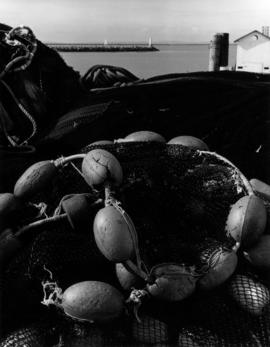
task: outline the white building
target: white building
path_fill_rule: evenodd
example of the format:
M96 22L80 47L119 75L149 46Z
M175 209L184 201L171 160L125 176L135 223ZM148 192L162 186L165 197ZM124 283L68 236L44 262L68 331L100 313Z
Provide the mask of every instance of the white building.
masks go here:
M255 30L247 34L234 41L237 45L236 71L246 71L258 73L266 73L270 74L270 37L266 33L268 32L263 33L259 31Z

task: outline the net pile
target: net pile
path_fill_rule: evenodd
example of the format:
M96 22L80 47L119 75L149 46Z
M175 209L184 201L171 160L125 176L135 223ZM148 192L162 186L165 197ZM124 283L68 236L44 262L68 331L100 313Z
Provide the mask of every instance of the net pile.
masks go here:
M67 222L56 225L52 224L36 235L18 255L11 260L5 271L4 280L4 327L9 339L16 338L24 342L32 338L31 331L38 336L42 336L40 346L246 346L268 346L270 342L269 304L259 316L241 309L229 294L228 286L231 280L236 278L234 290L238 291L242 301L249 300L241 289L250 285L248 278L266 285L265 278L239 257L237 268L231 279L211 291L196 290L190 297L178 302L166 302L153 299L144 301L138 312L140 323L132 312L109 325L75 321L69 318L55 307L46 307L40 304L44 296L42 282L52 279L64 290L74 283L89 280L103 281L112 285L121 291L127 299L130 293L122 288L115 271L115 265L102 255L96 244L92 229L94 217L101 205L95 205L92 220L79 232L73 230ZM146 267L151 268L157 264L168 263L184 264L188 267L200 268L204 265L200 255L202 251L212 252L216 248L233 249L236 241L226 234L225 225L231 206L240 198L249 194L250 188L246 179L237 168L224 158L212 152L200 151L180 145L171 145L162 143L116 142L114 144L98 145L90 145L83 149L82 154L97 148L106 149L119 160L123 169L124 182L115 193L118 199L131 218L136 228L140 253ZM78 172L81 164L76 161L73 165L67 164L49 184L48 188L33 198L32 203L44 202L47 206L46 214L50 216L56 211L64 195L79 193L87 193L91 202L104 200L104 190L92 190ZM256 300L260 302L266 299L258 295ZM7 339L0 346L9 346ZM46 323L46 336L42 335ZM259 302L254 302L255 311Z

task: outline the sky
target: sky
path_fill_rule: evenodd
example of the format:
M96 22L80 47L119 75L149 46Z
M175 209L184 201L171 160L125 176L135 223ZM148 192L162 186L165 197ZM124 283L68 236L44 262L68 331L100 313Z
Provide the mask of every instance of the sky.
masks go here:
M227 32L231 42L253 30L261 30L262 26L270 26L270 0L0 0L0 21L13 27L23 24L30 27L34 32L37 38L44 42L76 42L81 43L104 42L145 42L151 37L153 42L209 42L214 34L220 32Z

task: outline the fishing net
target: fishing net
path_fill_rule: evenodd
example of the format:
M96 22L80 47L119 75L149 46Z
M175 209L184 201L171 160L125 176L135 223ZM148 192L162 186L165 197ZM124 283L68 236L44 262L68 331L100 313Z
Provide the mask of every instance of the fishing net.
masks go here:
M92 189L85 181L81 174L81 161L77 160L63 166L43 190L30 199L33 205L43 203L46 208L42 217L45 221L63 214L63 197L72 194L86 194L93 212L88 223L78 230L74 230L65 218L57 222L45 223L42 229L32 230L28 235L24 247L9 262L4 271L3 301L5 338L0 346L133 346L270 346L269 303L269 293L265 276L252 268L239 253L237 267L233 275L221 285L208 291L197 289L191 296L176 302L153 299L144 300L135 315L132 309L122 317L108 324L80 322L67 317L62 310L52 305L48 307L41 304L45 294L42 283L53 280L63 290L75 283L94 280L108 283L120 290L128 301L131 291L123 289L116 274L115 265L103 256L96 243L92 229L94 216L104 204L105 194L103 189ZM113 192L123 209L130 215L136 229L140 254L146 267L150 269L155 265L167 263L184 264L185 268L204 268L205 261L215 249L233 251L236 244L234 239L228 235L225 229L227 218L232 205L242 197L251 194L252 190L246 177L230 162L216 153L198 150L180 145L173 145L155 142L126 142L116 141L112 144L90 145L83 149L82 154L98 148L108 151L118 159L123 170L123 183ZM254 283L261 287L252 303L246 294L255 290ZM230 295L231 282L240 299L242 306ZM258 315L258 307L263 308ZM40 340L39 345L34 340Z

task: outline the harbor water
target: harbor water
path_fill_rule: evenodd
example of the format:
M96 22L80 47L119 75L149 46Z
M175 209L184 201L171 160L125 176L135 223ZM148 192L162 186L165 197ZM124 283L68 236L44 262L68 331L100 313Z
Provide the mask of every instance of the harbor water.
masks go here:
M165 44L160 45L154 45L160 50L156 52L70 52L60 53L67 63L83 75L91 66L99 64L104 65L112 65L125 68L140 78L147 78L159 75L174 73L180 73L200 71L208 71L209 53L209 44L179 44L175 45ZM229 48L229 67L234 68L236 60L236 45L231 44Z

